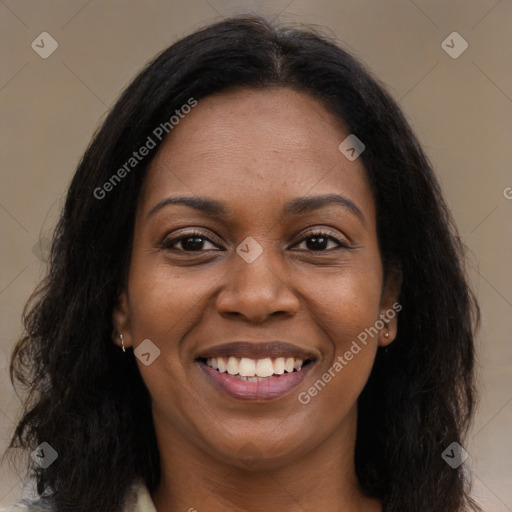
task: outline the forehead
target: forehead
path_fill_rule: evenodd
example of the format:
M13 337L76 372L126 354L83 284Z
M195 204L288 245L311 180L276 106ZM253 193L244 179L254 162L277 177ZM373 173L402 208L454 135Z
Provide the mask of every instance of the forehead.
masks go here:
M253 89L241 88L205 97L179 121L160 148L148 171L141 197L141 208L147 212L154 203L170 195L186 194L215 197L229 203L242 202L257 208L267 201L284 202L290 197L341 192L364 204L360 207L373 210L373 202L361 158L350 162L337 147L350 134L343 122L331 113L323 103L308 94L285 88Z

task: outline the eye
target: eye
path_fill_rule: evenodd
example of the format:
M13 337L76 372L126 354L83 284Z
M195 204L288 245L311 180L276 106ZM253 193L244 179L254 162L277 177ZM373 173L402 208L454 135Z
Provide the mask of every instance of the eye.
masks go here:
M350 248L347 244L343 242L336 237L329 231L320 230L318 231L309 232L306 236L302 238L301 242L294 247L300 247L301 244L305 244L305 248L308 250L318 252L325 252L329 250L344 248ZM336 245L329 247L330 243Z
M208 250L223 250L219 248L220 242L215 243L208 237L201 232L194 231L186 233L183 233L178 236L164 239L160 247L163 250L168 250L188 252L204 252ZM305 244L304 249L317 252L325 252L342 248L349 248L349 246L327 230L318 230L307 233L299 243L294 246L300 248L301 245ZM211 247L207 247L209 243Z
M202 233L196 231L185 233L173 238L168 238L164 239L160 247L162 250L173 250L191 252L203 252L206 250L219 250L218 246L214 244L211 240ZM209 247L204 248L205 244L209 244L213 247L207 248Z

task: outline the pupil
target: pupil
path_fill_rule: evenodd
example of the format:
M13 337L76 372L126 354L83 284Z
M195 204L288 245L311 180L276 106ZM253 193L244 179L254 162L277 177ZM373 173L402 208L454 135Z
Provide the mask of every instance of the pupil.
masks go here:
M325 249L328 241L328 238L323 236L312 236L307 239L307 240L306 244L309 250L320 250Z
M200 250L202 247L203 242L202 238L198 237L189 237L181 241L183 242L182 243L183 247L185 250Z

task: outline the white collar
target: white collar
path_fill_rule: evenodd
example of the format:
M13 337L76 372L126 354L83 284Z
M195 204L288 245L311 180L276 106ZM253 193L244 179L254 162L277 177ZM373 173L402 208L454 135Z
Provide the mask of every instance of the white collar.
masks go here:
M124 512L157 512L148 489L143 480L139 479L134 482L131 486L126 499L125 504ZM54 508L51 503L42 503L40 499L35 500L26 498L8 508L9 509L0 508L0 512L51 512Z
M142 480L137 480L132 486L131 494L128 498L126 502L125 512L157 512L149 492L148 488Z

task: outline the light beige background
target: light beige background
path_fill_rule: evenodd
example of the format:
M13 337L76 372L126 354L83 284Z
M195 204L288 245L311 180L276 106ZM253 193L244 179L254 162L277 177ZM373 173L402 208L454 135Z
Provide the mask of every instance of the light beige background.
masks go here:
M1 250L0 296L1 310L0 353L0 452L4 449L19 412L19 401L12 391L7 374L9 355L20 331L21 308L43 273L46 241L56 219L66 187L93 132L130 79L156 52L206 23L235 12L258 12L283 21L318 24L362 59L385 84L402 107L433 162L463 239L470 251L470 275L482 307L483 324L479 337L481 401L475 424L466 446L475 483L473 493L488 512L512 511L512 342L512 274L510 270L512 243L512 169L512 0L281 0L277 1L211 0L105 0L0 0L1 64L0 71L1 132L2 145L0 202ZM21 497L22 483L6 463L0 469L0 506L9 504ZM60 46L48 59L42 59L30 46L42 31L49 32ZM441 42L455 30L470 44L461 56L454 60L441 48Z

